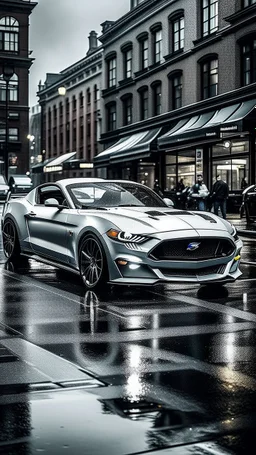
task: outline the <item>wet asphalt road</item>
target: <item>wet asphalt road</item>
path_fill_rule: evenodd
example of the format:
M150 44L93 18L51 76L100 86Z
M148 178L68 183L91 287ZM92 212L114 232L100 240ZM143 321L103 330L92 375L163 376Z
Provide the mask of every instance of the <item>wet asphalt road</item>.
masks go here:
M214 288L210 291L195 285L170 285L151 288L113 287L103 294L85 292L78 277L31 260L17 268L6 264L1 249L0 254L0 350L7 349L0 375L0 382L2 389L0 423L0 454L32 454L42 451L48 454L132 454L149 452L167 454L254 454L254 433L256 425L256 291L256 240L244 238L242 276L236 283L227 285L218 294ZM15 370L24 363L24 368L15 381ZM57 364L61 359L69 363Z

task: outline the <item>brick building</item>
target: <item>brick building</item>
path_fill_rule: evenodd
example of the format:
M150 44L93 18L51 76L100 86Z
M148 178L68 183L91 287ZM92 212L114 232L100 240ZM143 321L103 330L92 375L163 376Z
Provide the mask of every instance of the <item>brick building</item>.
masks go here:
M0 159L1 173L4 174L4 164L5 159L9 165L9 174L13 173L24 174L29 170L29 146L27 137L29 130L29 96L28 92L29 76L29 69L34 59L30 58L29 43L29 16L37 3L29 0L2 0L0 3ZM6 128L8 131L8 138L6 134Z
M95 158L94 162L99 176L115 178L130 178L152 186L156 177L160 180L162 188L169 190L175 187L181 177L185 178L185 184L190 185L195 181L196 173L202 171L209 188L218 172L229 183L230 191L238 191L243 177L250 183L255 183L256 31L255 27L256 13L256 0L151 0L137 1L131 0L131 7L128 13L116 21L103 23L102 34L99 38L104 48L103 83L103 124L101 141L105 150Z

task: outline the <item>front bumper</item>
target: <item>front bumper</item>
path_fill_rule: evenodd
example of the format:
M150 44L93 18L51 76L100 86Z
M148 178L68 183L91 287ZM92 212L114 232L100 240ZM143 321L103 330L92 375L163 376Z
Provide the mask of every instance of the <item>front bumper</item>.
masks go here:
M145 245L135 246L131 252L124 244L111 241L108 238L107 242L110 249L109 268L109 272L110 282L118 284L153 285L161 282L192 283L202 284L213 283L225 283L234 281L242 274L239 268L240 262L240 254L242 246L242 242L239 238L235 243L235 250L233 254L227 257L193 261L153 260L148 254L154 243L159 242L157 239L153 239ZM191 233L188 238L191 238Z

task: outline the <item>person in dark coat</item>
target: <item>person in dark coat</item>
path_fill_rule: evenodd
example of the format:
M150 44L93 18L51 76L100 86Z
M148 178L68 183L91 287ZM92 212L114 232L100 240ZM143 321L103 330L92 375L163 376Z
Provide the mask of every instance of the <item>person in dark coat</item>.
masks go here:
M178 183L176 189L176 191L181 193L185 188L184 181L184 180L185 179L181 178Z
M218 215L219 208L220 209L223 219L226 219L226 204L229 193L229 188L227 183L221 179L220 175L218 175L217 174L216 181L213 186L211 195L214 206L214 211L215 215Z
M244 176L241 181L241 189L244 190L248 185L246 180Z
M154 187L155 188L153 188L156 193L161 197L165 196L164 195L162 190L159 184L158 180L155 180Z

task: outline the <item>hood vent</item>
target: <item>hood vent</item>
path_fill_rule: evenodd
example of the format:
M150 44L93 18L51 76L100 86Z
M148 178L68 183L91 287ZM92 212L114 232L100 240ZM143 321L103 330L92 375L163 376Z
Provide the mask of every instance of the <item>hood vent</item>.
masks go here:
M194 216L194 214L188 211L184 211L177 209L169 212L164 212L168 215L173 215L178 216L183 215L181 216L185 215Z
M217 221L211 217L211 216L200 213L198 213L196 214L206 220L210 221L212 223L217 223Z
M166 216L166 212L162 212L158 211L154 210L156 211L152 211L144 212L148 215L152 217L165 216Z

